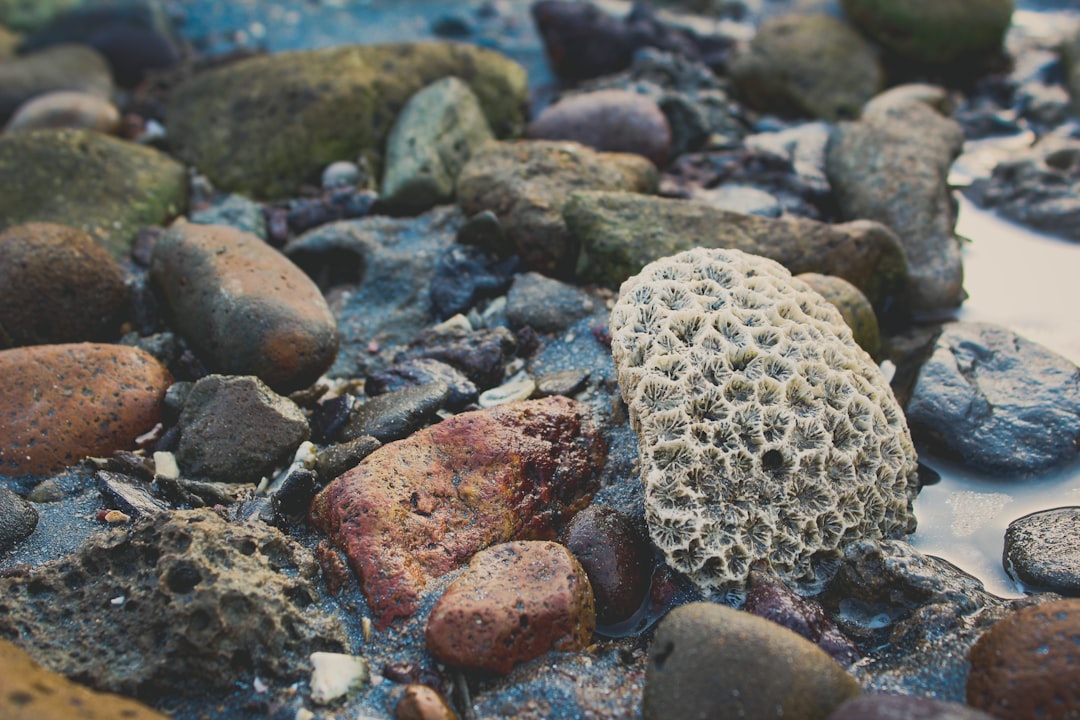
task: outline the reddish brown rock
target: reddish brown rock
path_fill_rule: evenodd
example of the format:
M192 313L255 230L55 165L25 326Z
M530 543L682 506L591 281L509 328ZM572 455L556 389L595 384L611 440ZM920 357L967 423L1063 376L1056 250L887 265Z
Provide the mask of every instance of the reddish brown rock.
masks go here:
M594 504L574 516L563 536L563 541L585 569L595 596L597 621L602 624L618 623L631 617L641 605L649 589L649 575L651 570L652 550L630 518L610 507Z
M413 614L427 582L461 566L483 547L515 539L545 539L554 537L560 525L588 502L596 486L596 477L606 458L605 443L592 425L587 406L565 397L552 397L461 414L379 449L321 491L312 505L311 520L346 554L379 625Z
M104 249L83 231L52 223L29 223L11 228L0 234L0 326L0 347L105 340L117 334L121 312L129 294L121 268Z
M407 688L395 707L395 715L398 720L458 720L458 716L438 691L425 685L417 684L411 684Z
M569 96L546 108L531 122L526 131L527 138L554 140L572 140L601 151L634 153L646 157L659 167L664 165L669 155L671 139L671 130L666 117L657 104L646 96L623 90L609 89Z
M256 375L277 392L286 393L308 386L329 368L336 356L339 340L336 323L318 287L301 269L256 236L227 226L176 223L155 246L151 264L151 278L161 288L179 330L211 371L231 375Z
M1029 606L999 621L980 637L968 654L971 667L966 693L968 704L1004 720L1061 720L1080 717L1080 624L1080 599L1070 598Z
M34 475L51 473L90 455L108 455L117 450L131 448L136 437L152 428L159 421L165 392L173 380L167 369L148 353L133 347L87 343L23 347L0 352L0 473L14 475Z
M494 546L476 554L466 573L452 583L431 611L425 630L427 646L437 660L453 667L507 673L517 664L530 661L552 650L571 652L585 648L595 628L594 598L585 571L570 551L557 543L545 541L517 541Z
M117 718L128 720L167 720L165 716L135 701L116 695L96 692L43 668L26 653L6 640L0 640L0 716L8 720L113 720Z

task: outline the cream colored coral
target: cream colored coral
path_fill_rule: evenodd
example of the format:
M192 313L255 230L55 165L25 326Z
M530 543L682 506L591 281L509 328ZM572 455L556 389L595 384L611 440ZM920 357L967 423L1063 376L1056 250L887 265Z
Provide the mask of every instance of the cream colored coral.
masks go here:
M672 565L707 590L736 588L747 578L752 563L765 559L777 575L792 583L813 583L846 542L857 538L895 536L915 529L911 505L916 489L916 456L903 414L882 374L868 355L858 347L836 308L777 263L738 251L696 249L654 262L623 284L611 317L612 347L620 388L638 436L647 521L653 539Z

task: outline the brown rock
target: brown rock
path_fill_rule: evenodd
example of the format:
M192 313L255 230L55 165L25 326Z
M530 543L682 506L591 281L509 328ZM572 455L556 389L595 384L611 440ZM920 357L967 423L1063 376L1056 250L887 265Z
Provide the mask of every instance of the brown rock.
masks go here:
M55 91L29 99L17 108L5 127L5 131L51 128L70 128L91 130L116 135L120 126L120 114L116 107L107 99L93 93L76 91Z
M569 232L562 216L563 205L574 190L617 190L635 192L654 192L658 182L658 175L653 164L639 156L621 153L598 153L575 142L532 141L515 143L491 142L481 147L464 167L458 178L457 193L460 206L469 216L488 209L496 214L528 269L565 279L571 275L577 259L578 242Z
M453 667L507 673L517 664L530 661L552 650L571 652L585 648L595 628L594 598L585 571L567 548L549 541L517 541L494 546L475 554L467 572L450 585L431 611L425 630L428 649L437 660Z
M8 720L113 720L117 718L128 720L166 720L165 716L135 701L120 696L96 692L43 668L26 653L8 641L0 640L0 716Z
M339 347L336 323L318 287L301 269L256 236L227 226L177 223L156 243L151 264L151 279L161 288L174 317L175 324L211 371L233 375L256 375L275 391L285 393L311 385L332 363Z
M482 548L512 539L552 538L562 522L588 502L606 457L605 444L592 425L587 406L562 396L515 403L486 410L460 414L377 450L322 491L312 504L311 519L345 554L381 627L395 618L412 616L427 582L461 566Z
M967 685L966 698L969 705L1006 720L1057 720L1080 717L1080 641L1080 599L1070 598L1029 606L999 621L980 637L969 653L971 669Z
M589 579L595 598L597 621L603 624L617 623L628 619L639 609L649 589L649 574L651 570L652 550L633 523L626 515L610 507L594 504L574 516L563 535L563 542L582 565Z
M527 137L535 139L562 140L574 141L600 151L633 153L646 157L658 166L663 166L670 154L671 130L665 115L653 100L643 95L623 90L609 89L569 96L546 108L531 122L526 131Z
M398 720L458 720L458 715L449 706L439 692L429 686L418 684L410 684L407 688L395 707L395 715Z
M118 332L120 316L128 295L123 272L111 256L86 233L66 226L49 223L31 223L11 228L0 234L0 336L0 347L85 341L107 340Z
M840 312L845 322L851 329L855 340L870 356L876 356L880 348L880 334L878 321L874 309L864 294L850 282L837 276L811 272L798 274L797 279L802 280L836 307Z
M172 381L169 371L148 353L133 347L87 343L37 346L0 351L0 472L13 475L35 475L56 471L89 455L107 455L117 450L131 447L136 437L149 430L159 421L165 392Z

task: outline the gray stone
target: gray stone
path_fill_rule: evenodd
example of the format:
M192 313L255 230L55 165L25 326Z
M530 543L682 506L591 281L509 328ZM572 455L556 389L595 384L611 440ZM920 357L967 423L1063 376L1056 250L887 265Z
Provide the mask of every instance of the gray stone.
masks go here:
M776 218L782 216L783 210L778 199L770 193L751 186L732 184L726 184L716 188L696 190L692 195L692 199L706 203L723 210L744 214L758 215L763 217Z
M843 19L823 14L792 13L769 18L762 23L750 44L731 61L730 73L737 89L754 109L791 116L806 116L828 120L857 118L862 105L882 89L885 78L875 47Z
M804 185L822 195L828 195L830 191L829 183L826 173L826 150L831 127L829 123L819 121L799 124L776 132L760 133L746 137L744 142L747 148L766 151L789 160L799 179Z
M529 326L541 333L554 333L563 331L579 319L593 313L598 304L584 291L572 285L531 272L517 275L507 295L506 316L512 328Z
M1072 597L1080 596L1080 535L1077 531L1080 526L1080 507L1062 507L1029 514L1010 523L1005 534L1003 564L1007 572L1031 591L1042 592L1048 591Z
M960 152L964 139L963 132L957 123L940 115L920 101L902 105L889 105L879 112L868 113L858 122L842 123L834 128L827 150L827 171L841 215L848 220L861 219L876 220L891 228L901 240L907 257L912 310L919 312L951 310L964 300L961 249L954 232L956 209L947 180L951 162Z
M0 487L0 552L5 552L18 542L32 533L38 524L38 514L33 505L5 487Z
M1063 44L1062 51L1064 61L1066 65L1066 73L1069 91L1072 101L1072 112L1075 117L1080 117L1080 30L1077 30L1069 41Z
M251 376L236 377L212 375L199 379L188 396L179 421L180 435L176 456L183 475L228 483L255 483L272 472L276 466L289 459L302 442L308 439L310 433L306 417L294 402L273 392L260 380Z
M349 161L335 161L324 168L321 178L321 185L324 190L347 186L352 186L356 185L360 178L360 169L357 164Z
M451 389L446 383L436 381L422 385L407 387L379 395L358 406L340 431L340 440L347 441L367 436L375 437L382 444L402 439L432 420L438 410L442 408Z
M991 208L1002 215L1024 225L1072 240L1080 241L1080 140L1066 135L1046 135L1030 148L1022 151L995 166L990 177L977 179L966 189L965 194L981 206Z
M859 685L832 658L811 642L777 624L723 605L698 602L676 608L661 621L650 650L645 682L642 715L645 720L663 720L674 717L737 717L756 720L781 716L822 720L844 701L859 694Z
M382 184L383 200L396 211L416 214L453 199L457 176L476 148L494 137L475 94L466 83L455 77L446 77L430 85L413 95L399 114L387 141L385 171Z
M367 375L365 383L365 391L370 396L376 396L408 387L437 382L442 382L449 386L449 393L446 397L444 403L447 408L453 411L461 410L464 406L476 401L478 393L475 385L459 370L445 363L429 358L416 358L391 365L383 370L375 371Z
M257 203L241 195L230 194L219 202L210 207L190 213L189 220L194 224L217 225L229 226L254 235L266 242L268 238L266 219L261 206Z
M913 434L978 470L1001 475L1023 475L1042 471L1076 458L1080 436L1080 369L1069 360L1006 329L989 324L960 322L945 324L931 354L921 370L907 407L907 415Z
M896 236L883 225L866 221L832 225L802 218L766 218L727 211L702 203L624 193L581 192L572 195L563 212L568 226L582 246L577 269L579 280L614 288L652 261L695 247L736 249L774 259L795 274L812 271L841 277L858 287L878 309L895 303L904 286L907 272L903 252Z
M854 698L846 702L829 716L827 720L993 720L993 716L959 703L949 702L928 698L899 695L871 694Z
M86 92L108 100L114 89L108 64L100 54L88 46L80 45L58 45L32 54L7 60L0 64L0 124L4 124L19 106L31 98L51 92L60 90Z

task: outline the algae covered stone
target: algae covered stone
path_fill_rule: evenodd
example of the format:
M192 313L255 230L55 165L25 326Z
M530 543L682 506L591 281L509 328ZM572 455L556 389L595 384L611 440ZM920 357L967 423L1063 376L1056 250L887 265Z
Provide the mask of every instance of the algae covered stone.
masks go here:
M86 130L40 130L0 136L0 229L34 221L59 223L83 230L106 248L117 260L126 257L138 231L145 226L163 224L187 208L188 178L185 167L160 151Z
M322 169L335 160L353 160L360 154L377 164L398 112L417 91L444 77L455 76L467 83L476 95L493 132L500 137L516 134L524 123L528 81L524 69L499 53L469 45L450 43L403 43L367 46L346 46L257 57L198 75L176 88L169 109L170 137L179 156L196 166L223 190L263 197L280 197L295 193L303 183L317 183Z
M774 261L733 250L695 249L652 263L622 285L611 319L612 348L620 389L639 440L649 534L671 564L705 590L727 590L743 585L753 564L763 560L775 574L790 583L815 582L850 540L900 535L915 528L911 503L917 488L916 456L901 410L876 365L855 343L837 309Z

